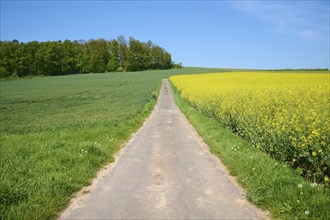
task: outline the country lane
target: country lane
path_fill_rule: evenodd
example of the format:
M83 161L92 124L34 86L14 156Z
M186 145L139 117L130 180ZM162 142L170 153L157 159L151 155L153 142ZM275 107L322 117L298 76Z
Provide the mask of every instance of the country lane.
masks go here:
M208 148L175 104L168 81L164 79L157 104L149 118L140 129L124 147L115 162L96 179L90 188L90 192L81 193L75 198L67 209L61 214L60 219L269 219L268 215L249 203L246 199L243 191L229 174L220 160L210 153Z

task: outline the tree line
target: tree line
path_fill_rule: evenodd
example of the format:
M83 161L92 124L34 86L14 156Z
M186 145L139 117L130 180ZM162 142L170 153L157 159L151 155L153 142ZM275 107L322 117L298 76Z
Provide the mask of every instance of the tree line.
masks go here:
M53 41L41 42L35 41L23 43L16 40L12 41L0 41L0 77L20 77L40 75L60 75L97 72L97 73L123 71L138 71L154 69L168 69L182 66L171 61L171 54L159 46L154 44L150 41L146 42L142 42L131 37L127 40L123 35L116 39L110 40L103 39L84 41L73 41L67 40L63 41Z
M267 71L329 71L329 69L327 68L287 68L285 69L271 69Z

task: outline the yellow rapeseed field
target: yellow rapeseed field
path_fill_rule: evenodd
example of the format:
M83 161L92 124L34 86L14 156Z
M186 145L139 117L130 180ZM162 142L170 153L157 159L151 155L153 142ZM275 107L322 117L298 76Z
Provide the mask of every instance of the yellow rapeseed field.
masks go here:
M178 90L183 98L190 104L207 115L215 118L224 126L230 129L252 142L255 147L275 158L288 163L304 176L318 182L328 182L330 174L330 79L329 73L297 72L237 72L233 73L204 74L173 76L169 79Z

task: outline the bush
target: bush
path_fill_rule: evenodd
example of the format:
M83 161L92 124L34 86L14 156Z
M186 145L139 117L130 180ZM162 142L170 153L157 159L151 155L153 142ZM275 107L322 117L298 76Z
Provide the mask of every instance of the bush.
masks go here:
M10 76L10 75L7 70L6 68L2 67L0 67L0 78L5 78Z

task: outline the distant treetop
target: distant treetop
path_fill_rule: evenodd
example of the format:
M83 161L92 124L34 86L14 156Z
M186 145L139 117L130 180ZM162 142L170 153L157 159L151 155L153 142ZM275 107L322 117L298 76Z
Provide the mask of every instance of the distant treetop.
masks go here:
M60 75L98 72L96 73L122 71L137 71L155 69L164 69L177 68L183 66L180 64L175 64L171 58L171 54L159 46L154 44L150 41L146 42L142 42L131 37L127 41L124 36L120 36L116 39L110 40L100 39L96 40L92 39L88 41L78 40L73 41L67 40L63 41L52 41L42 42L34 41L25 43L21 43L17 40L10 41L0 41L0 78L5 77L19 77L39 75Z

